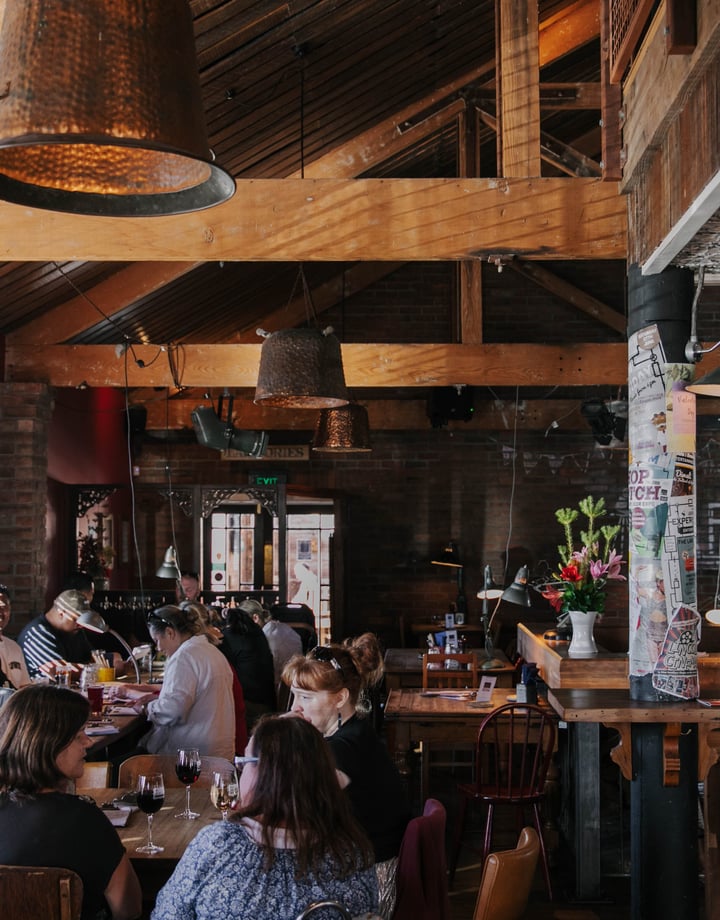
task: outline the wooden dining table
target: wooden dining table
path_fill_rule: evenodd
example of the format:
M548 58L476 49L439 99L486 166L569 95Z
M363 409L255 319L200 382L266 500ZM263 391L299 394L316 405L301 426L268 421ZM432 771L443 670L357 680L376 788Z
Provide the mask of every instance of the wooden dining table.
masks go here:
M387 648L384 658L385 682L388 690L404 688L420 688L422 684L422 658L427 649L401 648ZM493 656L497 661L497 666L489 669L481 667L486 659L485 650L475 650L483 673L497 678L497 686L511 687L513 683L515 668L502 651L496 649Z
M453 692L460 695L463 691L426 691L403 688L390 691L386 704L384 717L389 750L401 773L410 774L406 759L408 754L419 742L426 748L435 745L446 747L476 743L480 723L493 709L506 703L515 701L515 695L510 689L496 686L488 702L480 703L466 697L458 699L452 697ZM428 758L423 755L420 794L423 800L427 796L429 785ZM547 707L547 702L541 699L538 703Z
M136 848L147 843L147 815L140 810L132 811L126 825L116 829L140 880L144 901L150 902L169 878L188 845L200 830L221 820L220 812L211 804L209 788L191 789L190 800L192 810L199 812L199 818L192 820L173 817L185 808L185 788L166 787L164 804L153 818L153 841L164 848L161 853L151 854L138 852ZM108 788L78 788L76 793L88 795L100 806L109 803L128 789Z

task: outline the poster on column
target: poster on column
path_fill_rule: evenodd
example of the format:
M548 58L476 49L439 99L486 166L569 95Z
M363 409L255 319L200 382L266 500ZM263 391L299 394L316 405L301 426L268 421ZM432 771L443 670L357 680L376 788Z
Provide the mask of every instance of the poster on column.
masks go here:
M660 692L684 699L696 699L699 694L699 678L697 664L698 629L700 618L696 610L689 606L679 605L673 612L653 674L652 680L654 689Z
M668 613L682 604L696 605L695 538L694 455L689 453L673 454L674 459L662 556L664 581L668 605Z
M689 364L670 363L665 365L664 373L666 392L667 437L667 448L669 452L694 452L696 448L696 396L685 389L694 377L695 365Z
M630 455L633 460L661 455L667 453L667 429L666 396L663 372L665 365L665 356L657 327L653 325L644 328L631 336L629 340L628 375L628 387L629 403L632 408L632 423L629 427L629 439Z

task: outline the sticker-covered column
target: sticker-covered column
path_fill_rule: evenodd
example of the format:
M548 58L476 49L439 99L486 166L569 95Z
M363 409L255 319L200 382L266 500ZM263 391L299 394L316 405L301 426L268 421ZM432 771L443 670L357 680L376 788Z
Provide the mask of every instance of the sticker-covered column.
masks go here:
M689 270L671 268L658 275L645 277L635 268L628 275L628 323L629 565L629 667L631 696L636 699L686 699L698 696L697 667L698 618L696 607L695 543L695 396L684 389L693 378L695 365L686 363L684 349L689 336L694 277Z

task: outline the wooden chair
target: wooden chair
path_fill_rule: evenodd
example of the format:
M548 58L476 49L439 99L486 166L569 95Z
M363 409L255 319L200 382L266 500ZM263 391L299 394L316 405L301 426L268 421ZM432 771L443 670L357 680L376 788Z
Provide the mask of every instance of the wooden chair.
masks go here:
M482 876L474 913L473 920L518 920L525 914L540 851L540 842L537 832L531 827L524 827L521 832L516 849L490 853L484 863Z
M111 765L109 761L99 761L95 762L85 762L82 779L76 784L83 788L106 788L110 785Z
M439 688L477 688L479 684L477 658L474 652L466 653L424 653L422 673L424 690ZM448 666L451 661L458 664Z
M477 688L479 685L478 664L475 652L466 653L424 653L422 670L423 690ZM455 768L459 765L464 766L471 762L471 753L466 753L467 761L458 761L455 755L458 751L471 752L475 746L467 744L456 744L452 746L453 755L450 761L438 760L431 757L436 746L424 742L422 751L421 770L421 797L427 796L430 791L429 783L431 762L436 766ZM447 666L450 661L458 665Z
M408 824L404 834L399 853L397 872L397 897L393 920L448 920L450 914L447 875L445 831L446 833L446 811L442 803L434 799L427 799L424 806L423 815L412 819Z
M524 825L524 808L532 809L534 827L538 836L548 897L552 900L552 890L539 806L544 798L544 784L555 747L556 730L554 717L548 710L532 704L509 703L495 709L487 715L479 727L475 757L475 779L473 783L457 784L461 799L450 870L450 879L453 880L461 845L468 804L479 802L486 804L487 812L483 845L483 864L487 859L491 848L494 811L497 805L506 805L515 809L519 829Z
M317 910L333 909L342 920L352 920L351 914L348 911L340 902L333 900L324 900L311 903L295 920L305 920L313 914Z
M159 772L163 774L165 786L171 788L182 788L186 787L176 776L175 768L176 756L168 754L141 754L131 756L120 764L118 775L118 788L135 788L138 775L150 772ZM233 764L224 758L201 755L201 773L195 785L196 788L209 788L212 783L212 775L214 771L225 769L233 769Z
M83 884L81 879L73 870L51 867L33 867L0 865L0 900L3 920L29 920L29 918L42 918L42 920L77 920L81 917L83 894Z

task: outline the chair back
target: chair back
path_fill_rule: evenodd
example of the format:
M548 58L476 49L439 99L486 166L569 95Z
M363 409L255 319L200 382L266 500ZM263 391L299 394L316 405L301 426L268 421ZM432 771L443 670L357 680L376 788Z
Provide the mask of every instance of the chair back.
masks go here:
M118 787L123 788L135 788L138 775L150 772L157 772L162 773L166 788L184 788L185 784L178 779L175 770L176 756L169 754L138 754L130 757L121 763L118 772ZM209 788L212 784L212 775L215 770L234 769L233 764L225 758L201 755L201 772L195 786L199 788Z
M28 920L28 918L42 918L42 920L77 920L81 917L83 894L83 884L79 875L69 869L50 867L33 867L0 865L0 902L3 920Z
M521 831L517 847L511 850L491 852L485 861L474 913L473 920L519 920L525 913L540 851L540 842L536 831L531 827L525 827Z
M436 653L423 655L423 689L478 687L478 667L477 658L474 652L466 653Z
M343 920L352 920L352 916L344 906L340 902L333 900L324 900L311 903L295 920L305 920L313 914L316 910L327 909L334 909L339 917Z
M423 815L412 819L408 824L400 847L397 870L397 897L393 920L449 920L450 912L448 889L446 847L445 835L446 827L446 811L442 803L429 797L425 803Z
M95 762L86 762L84 765L82 779L78 781L77 785L83 788L107 788L110 784L111 765L109 761L97 761Z
M476 753L476 781L477 793L481 798L518 804L535 801L543 796L545 780L554 750L556 732L554 715L535 704L508 703L495 709L482 721L478 733Z

